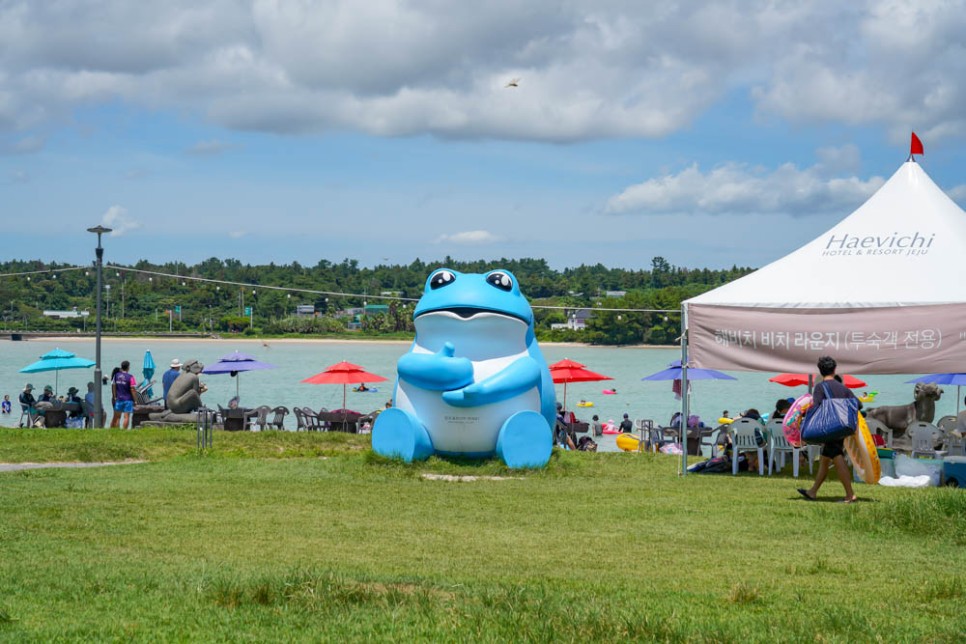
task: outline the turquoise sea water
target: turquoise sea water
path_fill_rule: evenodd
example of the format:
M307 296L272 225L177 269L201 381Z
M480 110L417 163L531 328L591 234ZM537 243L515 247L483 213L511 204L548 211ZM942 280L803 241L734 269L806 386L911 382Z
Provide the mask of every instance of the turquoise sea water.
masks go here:
M131 361L133 374L140 381L144 351L150 349L157 365L156 390L160 397L160 377L172 358L197 359L208 365L236 350L253 355L259 360L276 365L275 369L240 374L238 383L243 406L277 405L335 409L342 406L343 390L341 386L303 384L299 381L345 359L390 379L386 382L366 384L379 390L375 393L347 392L347 407L365 413L381 408L391 396L397 359L408 350L409 342L266 341L236 340L204 340L106 339L102 341L102 368L106 376L123 359ZM641 382L641 378L661 370L680 356L677 349L591 347L547 344L541 347L549 364L566 357L583 363L590 369L613 377L612 381L567 385L567 405L582 420L589 420L595 412L603 422L612 419L618 423L625 412L633 419L650 418L663 425L680 405L672 393L670 382ZM738 381L697 381L692 386L692 412L713 424L725 409L732 414L756 406L763 415L770 412L779 397L797 396L805 392L805 387L790 388L767 382L773 373L730 372ZM0 340L0 395L9 394L15 413L0 418L0 426L15 426L19 418L18 395L27 381L39 389L56 381L53 373L22 374L17 371L57 347L94 359L94 340L84 339L61 341L35 340L20 342ZM904 404L912 401L913 385L904 383L919 374L863 377L853 374L866 380L869 390L878 390L877 404ZM210 406L225 405L236 390L236 379L226 375L202 375L209 389L203 398ZM60 371L58 391L63 394L71 384L86 392L86 383L94 377L92 369ZM956 412L956 387L947 387L937 406L937 418ZM597 438L601 450L616 450L613 435ZM575 407L580 399L595 402L592 408ZM563 400L564 385L556 385L558 400ZM602 389L617 389L617 395L602 395ZM288 428L294 428L294 417L288 416ZM104 387L104 397L109 400L109 389Z

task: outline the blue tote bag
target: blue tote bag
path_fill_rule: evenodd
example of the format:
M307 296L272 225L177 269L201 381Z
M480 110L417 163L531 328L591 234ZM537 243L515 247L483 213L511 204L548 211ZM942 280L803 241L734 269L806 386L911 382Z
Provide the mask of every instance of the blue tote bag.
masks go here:
M840 440L855 433L858 421L858 409L859 401L855 398L831 398L827 384L823 383L825 397L818 406L813 406L809 411L802 425L801 432L801 437L804 442L812 444L820 444Z

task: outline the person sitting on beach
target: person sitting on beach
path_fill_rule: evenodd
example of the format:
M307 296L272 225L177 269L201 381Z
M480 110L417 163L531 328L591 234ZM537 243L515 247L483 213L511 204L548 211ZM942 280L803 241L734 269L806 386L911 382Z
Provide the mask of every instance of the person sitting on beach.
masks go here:
M779 419L784 419L791 405L786 398L781 398L776 401L775 409L769 417L770 420Z
M68 411L68 417L72 419L77 418L83 418L85 414L83 400L77 395L79 391L78 388L72 386L68 389L65 401L66 404L71 406Z
M755 408L749 408L739 417L744 418L749 418L758 421L759 424L764 425L764 421L761 416L759 411Z
M25 385L24 389L19 396L19 401L22 407L23 411L27 412L30 416L37 416L37 411L35 407L36 402L36 398L32 395L33 385L29 383Z
M56 401L54 394L52 385L45 385L43 392L38 402L45 402L52 403Z

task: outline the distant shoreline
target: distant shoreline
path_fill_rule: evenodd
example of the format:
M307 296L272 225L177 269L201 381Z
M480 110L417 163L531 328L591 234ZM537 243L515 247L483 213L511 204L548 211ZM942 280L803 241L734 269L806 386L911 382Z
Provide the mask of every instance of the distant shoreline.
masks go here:
M213 342L269 345L276 344L297 344L301 343L322 344L356 343L361 344L411 345L412 340L385 339L367 338L363 339L347 338L277 338L263 339L247 337L224 337L214 338L210 337L186 338L145 336L141 337L124 337L104 336L101 342L120 343L143 343L147 340L160 343ZM626 349L642 350L675 349L679 345L594 345L577 342L541 342L540 346L573 347ZM30 342L43 342L74 343L94 341L94 337L88 336L79 337L66 335L31 339Z

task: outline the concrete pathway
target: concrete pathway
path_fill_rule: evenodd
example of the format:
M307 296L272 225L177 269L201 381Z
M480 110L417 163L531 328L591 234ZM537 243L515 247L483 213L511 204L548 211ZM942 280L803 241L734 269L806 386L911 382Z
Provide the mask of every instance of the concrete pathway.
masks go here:
M58 462L36 463L0 463L0 472L6 472L19 471L33 469L58 468L83 468L133 464L145 463L147 461L141 460L128 460L116 462Z

